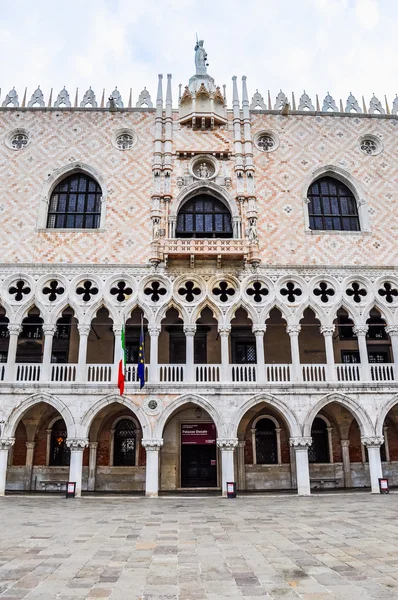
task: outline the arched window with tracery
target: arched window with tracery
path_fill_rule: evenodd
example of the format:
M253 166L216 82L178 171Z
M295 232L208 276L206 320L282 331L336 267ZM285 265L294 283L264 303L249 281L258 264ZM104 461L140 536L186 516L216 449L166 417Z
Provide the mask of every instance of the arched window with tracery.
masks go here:
M136 424L130 419L121 419L116 423L114 434L114 449L113 466L136 466Z
M330 230L353 231L360 231L360 226L356 199L350 189L341 181L329 176L325 176L313 182L308 189L307 196L309 203L308 207L309 217L309 228L315 230Z
M207 194L201 194L184 203L179 212L177 217L176 238L233 238L232 222L230 211L223 202Z
M63 419L58 419L53 425L51 429L49 464L51 466L69 466L70 462L70 450L66 444L67 435L67 431L65 423Z
M98 183L91 177L83 173L75 173L61 180L54 189L50 197L47 224L47 228L71 228L92 229L100 227L102 190Z
M310 463L330 463L329 442L327 425L324 420L318 417L314 419L311 431L312 440L312 444L309 448L308 454Z
M256 464L277 464L278 462L277 442L276 427L275 423L269 418L263 418L258 421L256 425L255 439L256 447Z

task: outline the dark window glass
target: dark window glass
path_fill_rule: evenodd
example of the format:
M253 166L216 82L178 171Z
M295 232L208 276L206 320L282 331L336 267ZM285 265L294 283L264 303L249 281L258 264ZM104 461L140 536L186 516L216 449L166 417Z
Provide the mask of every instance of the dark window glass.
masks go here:
M129 419L121 419L116 425L114 435L114 458L113 462L114 466L135 466L136 462L136 430L134 422Z
M369 363L388 363L389 361L389 356L388 352L376 351L371 351L373 352L368 352L368 357Z
M307 195L309 202L309 221L311 229L322 230L335 230L356 231L360 231L356 201L352 193L345 184L339 181L330 177L325 177L312 184L309 189Z
M277 464L277 450L276 429L275 424L271 419L264 418L257 422L256 427L256 432L255 436L256 440L256 460L257 464Z
M341 353L341 362L345 364L359 364L360 360L359 351L348 351L342 350Z
M315 418L311 429L312 445L310 446L308 454L310 463L330 463L329 448L327 426L325 421L319 418Z
M70 449L66 446L67 432L64 420L60 418L53 426L51 432L50 460L49 461L49 466L69 466L70 462Z
M180 210L177 220L176 237L185 238L195 237L202 238L228 238L232 237L232 225L231 216L227 207L220 201L210 196L204 194L186 202Z
M235 363L238 364L256 363L256 346L254 342L246 341L235 341L234 346L234 353Z
M98 228L100 223L101 200L102 194L101 188L93 179L82 173L76 173L68 177L58 184L52 193L49 204L49 210L47 224L47 228Z
M339 335L340 339L344 340L351 339L356 339L356 336L353 331L353 323L349 317L344 315L338 315L338 327Z

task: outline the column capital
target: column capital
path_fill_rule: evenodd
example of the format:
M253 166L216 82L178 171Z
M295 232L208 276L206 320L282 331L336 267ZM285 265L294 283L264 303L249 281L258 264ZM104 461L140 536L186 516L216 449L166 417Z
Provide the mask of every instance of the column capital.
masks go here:
M43 323L42 328L44 335L54 336L55 333L57 328L56 325L48 324L44 324Z
M304 436L306 437L293 437L289 438L289 444L296 449L306 449L312 445L312 437L308 436Z
M11 324L9 323L7 327L10 335L18 335L20 334L22 330L22 326L17 324Z
M98 442L89 442L89 448L95 450L93 449L97 449L98 445Z
M148 326L148 331L151 337L156 336L156 337L160 335L161 329L161 327L157 325L153 326Z
M384 436L361 436L361 442L365 447L370 448L380 448L380 447L384 442Z
M265 325L253 325L252 328L252 333L256 336L263 336L265 333L267 329L267 326Z
M368 325L355 325L353 328L353 333L358 336L366 336L366 335L368 331Z
M231 327L230 325L228 326L220 327L218 328L218 332L221 337L229 335L231 331Z
M141 442L142 446L144 447L147 452L150 451L160 451L163 445L163 439L142 439Z
M15 442L15 438L10 438L0 438L0 450L8 450L13 446Z
M72 451L80 451L82 452L89 444L89 443L88 439L84 438L69 438L67 439L66 440L66 444L70 449Z
M301 325L297 324L299 325L287 325L286 330L286 331L290 336L299 335L299 334L301 330Z
M242 440L238 441L238 447L240 448L244 448L246 444L246 441L245 440L241 441Z
M222 450L229 451L233 451L238 445L238 438L217 438L217 447L218 447Z
M29 449L34 449L36 442L34 441L26 441L25 444L26 448Z
M320 333L324 335L325 336L331 336L334 334L335 330L335 326L333 325L331 326L321 326L320 329Z
M344 448L349 448L350 444L350 440L346 439L342 439L341 442L341 446Z
M77 326L80 336L88 336L90 332L91 327L90 325L82 324L78 324Z
M121 325L113 325L113 333L116 335L121 335L123 328L123 326Z
M183 330L186 336L194 336L197 328L196 325L184 325L183 328Z
M385 329L386 333L391 337L397 337L398 335L398 325L387 325Z

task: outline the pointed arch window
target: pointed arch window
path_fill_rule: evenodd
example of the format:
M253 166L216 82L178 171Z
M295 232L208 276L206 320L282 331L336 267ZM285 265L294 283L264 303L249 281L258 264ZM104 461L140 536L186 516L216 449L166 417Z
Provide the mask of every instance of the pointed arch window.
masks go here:
M319 417L314 419L311 431L312 441L312 445L310 446L308 454L310 463L329 463L330 461L329 442L327 426L326 422Z
M58 419L53 425L51 430L49 464L51 466L69 466L70 462L70 449L66 446L67 432L65 423L63 419Z
M113 466L136 466L136 427L134 422L130 419L121 419L116 425L114 435L114 449Z
M256 427L255 439L256 447L256 464L277 464L278 462L277 442L276 427L275 423L269 418L263 418L257 422Z
M232 238L233 234L231 214L225 204L219 200L207 194L201 194L185 202L177 215L176 238Z
M47 222L47 228L67 228L94 229L100 227L102 190L98 183L91 177L83 173L75 173L60 181L53 191L50 198Z
M327 230L356 231L360 231L360 225L356 200L352 192L344 183L330 176L325 176L313 182L307 191L309 219L309 227L313 230Z

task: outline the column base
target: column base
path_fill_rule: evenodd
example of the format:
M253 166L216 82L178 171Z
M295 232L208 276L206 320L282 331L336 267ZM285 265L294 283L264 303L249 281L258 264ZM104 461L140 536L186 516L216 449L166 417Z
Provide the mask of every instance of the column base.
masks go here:
M158 496L158 492L146 492L145 495L146 498L157 498Z

